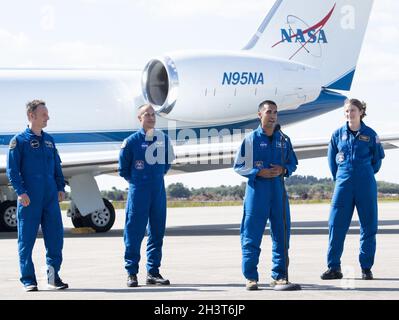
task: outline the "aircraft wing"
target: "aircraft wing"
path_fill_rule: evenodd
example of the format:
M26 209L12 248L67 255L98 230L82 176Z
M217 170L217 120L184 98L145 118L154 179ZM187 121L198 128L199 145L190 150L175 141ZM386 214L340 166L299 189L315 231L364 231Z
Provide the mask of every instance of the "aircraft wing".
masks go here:
M174 150L176 158L169 173L174 174L212 170L232 167L236 153L242 141L232 141L234 142L214 143L191 145L179 145L174 147ZM95 175L106 174L117 174L119 149L113 148L112 150L80 152L79 151L67 152L60 152L64 174L67 178L78 174L91 172ZM308 159L312 158L325 157L327 153L329 138L324 139L310 140L292 140L293 145L298 159ZM383 144L385 150L399 148L399 133L380 136L381 143ZM0 180L4 180L5 176L6 160L6 156L4 153L0 155Z
M292 142L298 159L309 159L314 158L323 157L327 156L327 152L329 140L329 137L324 139L314 140L299 140L296 142L293 140ZM382 136L380 136L380 140L385 150L399 148L399 133L395 134L389 134Z
M176 150L176 160L171 170L171 173L198 172L198 171L213 170L232 167L236 153L242 141L236 142L182 147ZM291 140L298 159L299 160L323 157L327 157L327 151L330 138L325 138L321 139ZM385 150L399 148L399 133L389 134L380 136L380 140Z

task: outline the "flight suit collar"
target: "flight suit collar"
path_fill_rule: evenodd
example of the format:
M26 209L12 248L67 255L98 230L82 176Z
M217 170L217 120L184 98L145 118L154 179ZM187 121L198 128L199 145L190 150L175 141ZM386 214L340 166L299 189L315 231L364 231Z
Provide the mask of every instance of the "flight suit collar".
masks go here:
M41 136L37 136L31 129L32 128L27 127L24 133L25 133L26 136L30 139L34 138L41 139L43 138L44 132L45 131L41 130Z
M146 136L146 132L145 132L144 128L140 128L139 133L144 136ZM154 129L154 133L158 132L156 131L158 130L154 128L153 131Z
M138 131L143 138L144 139L147 141L156 141L157 139L157 134L159 134L159 131L158 130L154 128L153 131L154 129L154 135L151 137L147 137L144 128L140 128L140 130Z
M366 128L366 126L362 120L361 122L360 127L358 131L358 132L357 136L358 135L364 132ZM349 135L350 130L351 131L349 127L349 122L347 121L345 126L344 127L346 130Z
M260 124L256 130L257 133L260 134L264 134L262 135L267 136L263 129L261 125ZM276 133L276 129L273 133L273 137L274 137Z
M139 133L144 136L146 135L146 133L144 129L145 128L140 128Z

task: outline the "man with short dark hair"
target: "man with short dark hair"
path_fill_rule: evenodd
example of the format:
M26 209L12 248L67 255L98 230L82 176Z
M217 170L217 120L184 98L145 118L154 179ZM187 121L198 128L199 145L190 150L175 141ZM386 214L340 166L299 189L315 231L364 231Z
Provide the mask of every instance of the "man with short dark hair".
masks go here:
M264 231L268 220L270 220L270 227L273 244L272 249L272 286L288 284L287 275L288 258L287 256L289 239L290 219L288 198L284 186L284 177L290 176L296 169L298 163L289 138L282 134L277 123L277 104L269 99L261 103L258 108L258 116L261 122L260 126L245 138L237 154L234 166L235 171L248 179L245 195L244 206L244 212L241 227L242 271L247 281L246 290L257 290L259 277L257 267L259 261L260 247ZM284 221L287 223L285 231ZM284 220L284 209L286 218Z
M61 162L53 138L41 129L46 127L49 119L48 110L43 100L34 100L26 104L26 108L29 124L26 130L12 138L10 142L7 163L7 175L18 196L17 213L18 243L21 281L26 291L38 291L37 282L32 257L32 252L40 224L45 242L48 283L48 287L52 289L64 289L69 286L58 277L62 261L63 235L63 227L59 202L63 200L65 195L64 190L65 183L61 167Z
M147 249L147 275L146 284L155 285L170 285L169 280L163 278L159 272L161 263L163 239L166 225L166 196L164 182L164 176L169 169L174 158L173 149L169 139L162 131L155 129L156 117L153 107L147 103L138 109L138 118L142 128L123 141L119 158L119 174L129 182L128 200L126 206L126 221L124 233L125 251L125 268L128 274L127 287L138 287L137 276L140 258L140 248L147 227L148 236Z

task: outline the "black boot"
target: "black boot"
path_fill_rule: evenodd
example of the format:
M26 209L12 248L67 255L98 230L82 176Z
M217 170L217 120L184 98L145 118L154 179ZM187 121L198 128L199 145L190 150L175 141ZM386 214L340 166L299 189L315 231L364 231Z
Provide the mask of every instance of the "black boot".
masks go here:
M128 275L127 282L127 287L137 287L138 285L137 275L135 274L131 275Z
M163 278L159 273L157 274L152 274L148 273L147 275L146 284L149 285L170 285L170 281L166 279Z
M362 279L365 280L373 280L373 275L371 271L371 269L362 269Z
M343 275L341 271L341 269L333 269L329 268L328 270L321 275L321 279L324 280L341 279L342 279Z
M53 280L49 279L48 282L48 288L54 290L63 290L68 288L70 286L66 283L64 283L58 276Z

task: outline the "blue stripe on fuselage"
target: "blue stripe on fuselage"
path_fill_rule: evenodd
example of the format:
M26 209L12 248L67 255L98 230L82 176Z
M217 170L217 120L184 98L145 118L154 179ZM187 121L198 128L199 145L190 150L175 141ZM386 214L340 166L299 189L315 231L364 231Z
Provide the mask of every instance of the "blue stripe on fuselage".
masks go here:
M346 97L333 91L327 90L323 90L315 101L299 106L297 109L281 111L278 115L278 122L282 125L290 124L312 118L340 107L344 104ZM136 131L119 131L75 132L49 132L55 140L57 144L95 143L120 142ZM185 128L193 130L198 138L202 130L227 130L231 133L235 130L240 130L243 132L247 129L255 129L259 124L258 118L250 120L234 123L191 128ZM0 134L0 145L8 145L14 134ZM179 132L184 129L178 127L175 137L179 136ZM168 130L164 130L166 134Z

